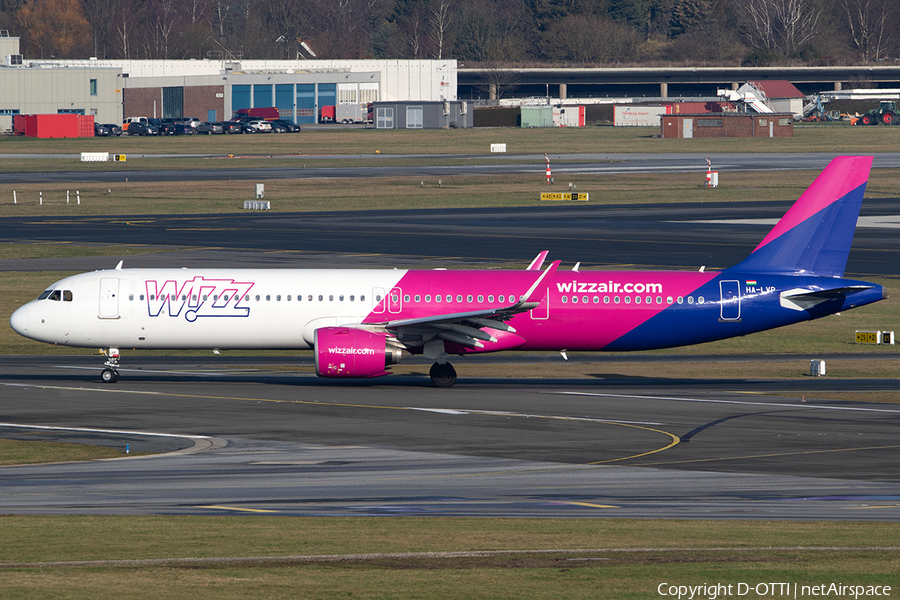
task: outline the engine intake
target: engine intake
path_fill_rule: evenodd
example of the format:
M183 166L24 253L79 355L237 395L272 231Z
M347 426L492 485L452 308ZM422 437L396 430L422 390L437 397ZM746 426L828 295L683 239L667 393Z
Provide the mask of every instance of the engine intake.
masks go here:
M400 363L406 351L389 345L385 335L350 327L325 327L315 330L315 350L316 374L321 377L340 378L348 378L375 377L389 374L387 366Z

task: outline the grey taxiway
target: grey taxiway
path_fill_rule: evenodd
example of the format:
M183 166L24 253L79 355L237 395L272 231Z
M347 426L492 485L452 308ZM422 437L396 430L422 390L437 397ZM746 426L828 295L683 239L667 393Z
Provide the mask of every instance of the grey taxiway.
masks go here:
M126 351L118 385L99 383L100 357L0 357L0 436L104 444L134 453L120 460L0 468L0 512L10 514L488 515L497 516L900 520L899 406L834 400L843 391L897 390L900 381L888 373L883 379L839 380L798 376L811 357L799 357L796 380L674 380L655 377L650 359L645 378L621 379L605 375L602 357L571 357L597 365L588 379L539 378L542 362L560 356L484 357L502 367L504 360L531 362L538 378L522 380L466 377L465 362L457 363L461 380L451 389L430 388L424 362L420 373L347 384L318 379L311 373L309 356L273 358L129 356ZM693 205L603 206L498 210L242 215L5 219L0 225L0 240L12 242L144 243L148 253L135 256L0 261L0 270L110 269L122 257L128 266L437 267L522 263L523 268L539 249L584 267L627 264L634 268L711 268L732 265L748 254L790 203L698 204ZM899 242L894 232L900 199L866 200L847 274L900 277Z

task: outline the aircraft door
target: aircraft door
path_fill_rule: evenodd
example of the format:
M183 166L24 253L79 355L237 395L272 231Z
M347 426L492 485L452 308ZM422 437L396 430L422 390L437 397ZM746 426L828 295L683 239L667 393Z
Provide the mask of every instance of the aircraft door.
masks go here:
M401 288L395 287L389 292L386 303L388 308L388 312L392 314L400 313L402 310L403 297Z
M550 294L548 289L545 294L539 305L530 311L529 310L532 320L549 320L549 304L550 300L549 298Z
M740 282L736 280L724 280L719 282L721 299L720 306L720 320L725 321L737 321L741 319L740 292Z
M97 315L101 318L119 318L119 303L118 299L119 289L119 278L101 278L100 283L99 310Z

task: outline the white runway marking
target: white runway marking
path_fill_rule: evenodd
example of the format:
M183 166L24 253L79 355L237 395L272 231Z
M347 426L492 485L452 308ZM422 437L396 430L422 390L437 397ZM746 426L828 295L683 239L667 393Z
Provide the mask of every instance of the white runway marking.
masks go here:
M61 431L70 431L92 433L121 434L186 439L214 439L210 436L196 435L159 433L138 431L120 430L114 430L87 428L29 425L9 423L0 423L0 427L5 427Z
M568 392L544 392L550 394L585 396L634 399L661 400L688 402L730 404L771 407L782 407L796 409L845 411L868 412L900 414L900 410L867 408L832 406L825 406L794 403L796 404L739 401L735 400L719 400L676 397L612 394L585 392Z
M862 216L858 218L857 225L858 228L884 228L893 229L900 228L900 215L887 215L885 216ZM673 221L673 223L717 224L758 225L774 226L779 219L772 218L770 219L736 219Z

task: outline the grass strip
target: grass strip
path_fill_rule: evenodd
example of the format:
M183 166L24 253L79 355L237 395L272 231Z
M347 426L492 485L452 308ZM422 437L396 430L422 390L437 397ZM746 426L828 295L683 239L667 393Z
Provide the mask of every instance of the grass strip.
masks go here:
M66 443L35 441L8 440L0 439L0 465L17 465L59 462L87 461L108 458L116 458L124 456L123 452L105 447Z
M200 593L221 598L641 598L658 597L658 585L729 584L767 582L786 582L809 586L831 583L900 586L900 555L895 547L900 528L897 523L836 522L832 523L741 521L680 521L601 519L346 518L210 517L41 517L0 516L5 541L0 551L0 595L5 598L194 598ZM66 561L104 561L72 565Z
M446 130L383 130L352 128L308 128L298 135L232 135L177 137L144 137L44 139L0 136L0 153L12 157L18 154L79 154L83 152L106 152L126 155L126 161L115 168L129 169L144 156L178 154L225 157L296 155L458 155L489 155L491 144L506 143L508 154L581 153L597 154L694 152L703 154L776 152L791 153L823 152L828 153L863 154L895 151L899 132L889 127L856 127L840 124L795 125L793 137L661 139L659 128L595 126L580 128L481 128ZM13 169L6 166L7 158L0 161L0 170ZM29 168L28 160L16 168ZM57 159L72 164L73 158Z

